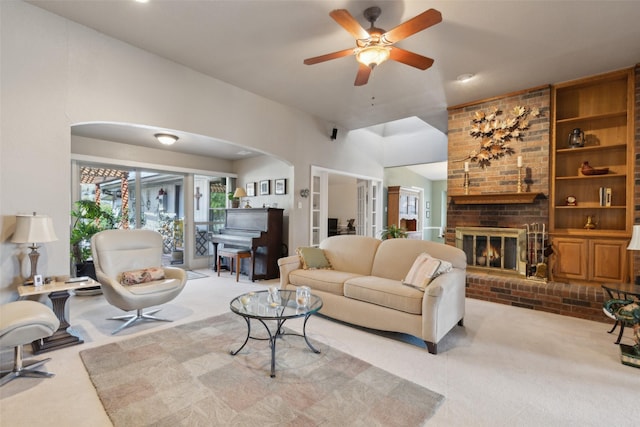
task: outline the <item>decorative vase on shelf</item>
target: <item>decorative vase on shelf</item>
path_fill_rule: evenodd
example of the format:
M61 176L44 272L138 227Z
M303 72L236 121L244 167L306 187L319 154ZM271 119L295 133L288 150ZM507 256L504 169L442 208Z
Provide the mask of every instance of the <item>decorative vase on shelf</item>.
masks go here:
M596 228L596 224L593 221L593 219L591 215L587 215L587 220L584 226L585 229L594 229Z

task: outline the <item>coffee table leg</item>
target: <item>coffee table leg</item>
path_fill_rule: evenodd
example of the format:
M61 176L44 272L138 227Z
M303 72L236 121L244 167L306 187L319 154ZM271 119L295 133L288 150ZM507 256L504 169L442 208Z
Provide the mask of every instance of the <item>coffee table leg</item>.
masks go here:
M235 352L231 350L230 354L235 356L236 355L242 350L247 343L250 337L251 328L250 323L250 318L246 317L243 317L247 324L247 335L244 342Z
M270 330L266 324L262 322L266 329L269 335L269 339L271 350L271 368L270 377L273 378L275 377L275 360L276 344L277 338L280 333L282 325L286 319L284 320L277 320L277 327L276 332L272 334Z
M317 354L321 352L320 351L313 347L307 337L306 332L306 326L308 319L312 316L309 314L308 313L305 317L305 319L303 325L303 336L308 346L313 352Z

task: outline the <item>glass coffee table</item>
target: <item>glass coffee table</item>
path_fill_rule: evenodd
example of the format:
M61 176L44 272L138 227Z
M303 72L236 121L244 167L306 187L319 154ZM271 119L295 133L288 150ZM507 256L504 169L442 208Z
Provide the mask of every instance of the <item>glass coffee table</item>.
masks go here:
M268 340L271 351L271 377L275 377L275 355L277 338L284 335L294 335L303 337L308 347L315 353L320 353L309 341L306 334L306 324L311 315L319 311L323 305L322 299L315 295L311 294L308 304L304 307L298 307L296 300L296 291L286 290L278 290L279 302L273 302L269 295L269 291L261 291L245 293L233 299L230 303L230 307L233 312L243 317L247 324L247 335L242 345L235 351L231 351L231 355L237 355L245 346L250 339L263 340ZM286 320L304 317L303 334L284 332L283 326ZM267 330L268 338L251 337L251 319L259 321ZM275 331L272 332L266 321L275 321Z

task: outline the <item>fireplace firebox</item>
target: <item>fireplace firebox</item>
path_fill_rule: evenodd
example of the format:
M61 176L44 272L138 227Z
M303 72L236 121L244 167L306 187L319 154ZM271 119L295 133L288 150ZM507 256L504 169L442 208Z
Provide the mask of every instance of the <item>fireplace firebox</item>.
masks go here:
M516 228L467 227L466 227L457 227L456 232L456 246L464 251L467 257L468 268L489 271L496 271L523 276L527 276L527 230Z

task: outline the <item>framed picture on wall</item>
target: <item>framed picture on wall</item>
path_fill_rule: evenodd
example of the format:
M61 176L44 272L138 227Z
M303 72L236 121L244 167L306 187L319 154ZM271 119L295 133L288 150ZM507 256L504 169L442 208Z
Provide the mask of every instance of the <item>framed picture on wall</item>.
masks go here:
M282 195L286 194L286 179L275 179L274 182L275 189L274 190L274 194L277 195Z
M246 192L248 197L254 197L256 194L256 184L255 182L251 182L246 184Z
M260 195L269 195L270 193L270 180L262 180L264 181L260 181Z

